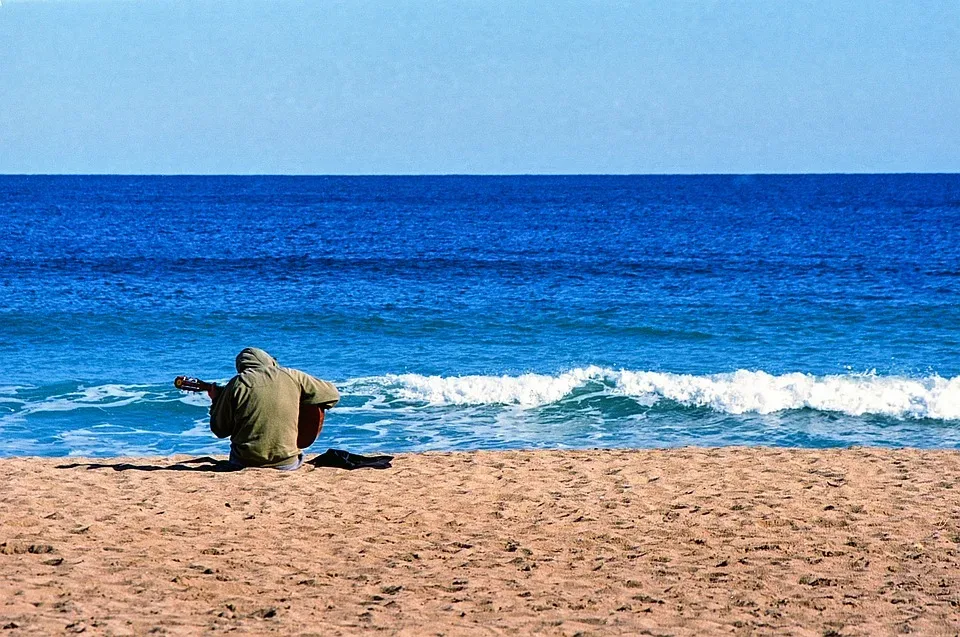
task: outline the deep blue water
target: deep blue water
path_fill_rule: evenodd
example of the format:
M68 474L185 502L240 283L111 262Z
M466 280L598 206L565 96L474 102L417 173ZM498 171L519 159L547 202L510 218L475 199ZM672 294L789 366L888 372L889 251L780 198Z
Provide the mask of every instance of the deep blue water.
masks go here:
M170 383L177 373L227 380L235 353L246 346L261 346L286 364L336 382L345 397L331 414L317 447L340 446L354 451L495 448L765 444L814 447L861 444L960 448L960 175L812 175L808 176L206 177L3 176L0 185L0 455L97 455L225 452L226 446L206 431L204 398L178 393Z

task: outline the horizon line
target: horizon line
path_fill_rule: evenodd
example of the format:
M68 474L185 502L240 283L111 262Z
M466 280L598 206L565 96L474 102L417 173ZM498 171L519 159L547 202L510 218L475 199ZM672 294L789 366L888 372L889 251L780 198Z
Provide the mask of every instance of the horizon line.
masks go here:
M150 172L138 173L77 172L55 173L38 172L34 173L0 173L0 177L285 177L289 178L316 177L512 177L659 177L682 176L692 177L707 176L750 177L765 176L876 176L915 175L946 176L960 175L960 171L892 171L886 172L846 171L842 172L711 172L698 173L694 172L610 173L464 173L453 172L449 173L241 173L154 173Z

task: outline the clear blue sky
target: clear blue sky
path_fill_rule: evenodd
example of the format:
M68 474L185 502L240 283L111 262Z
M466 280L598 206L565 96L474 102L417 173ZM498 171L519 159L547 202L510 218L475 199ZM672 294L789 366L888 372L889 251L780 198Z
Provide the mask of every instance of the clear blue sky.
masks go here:
M0 0L0 173L263 173L278 174L565 173L960 172L960 1L673 1L649 2L510 0L439 1L207 0Z

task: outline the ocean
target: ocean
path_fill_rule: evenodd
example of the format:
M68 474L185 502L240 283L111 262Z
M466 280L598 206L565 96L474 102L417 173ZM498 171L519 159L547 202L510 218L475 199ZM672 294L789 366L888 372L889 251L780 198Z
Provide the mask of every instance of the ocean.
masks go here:
M960 448L960 175L801 175L795 176L563 176L281 177L1 176L0 197L0 456L105 456L227 453L228 445L207 430L207 397L176 391L171 382L179 373L225 382L240 348L257 345L288 365L337 383L342 403L329 413L316 450L337 447L360 453L481 449L767 445L814 448L860 445Z

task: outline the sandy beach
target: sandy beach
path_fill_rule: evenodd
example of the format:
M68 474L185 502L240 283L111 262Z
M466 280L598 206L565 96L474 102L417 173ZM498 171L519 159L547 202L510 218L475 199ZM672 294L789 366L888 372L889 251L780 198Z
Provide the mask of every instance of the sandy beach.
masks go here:
M946 451L855 449L814 451L758 448L438 453L397 456L391 469L347 471L309 466L291 474L261 470L224 473L183 457L93 461L72 459L7 459L0 462L0 635L71 633L182 635L204 633L347 635L364 632L410 635L505 634L607 635L782 634L810 635L955 634L960 630L960 453Z

